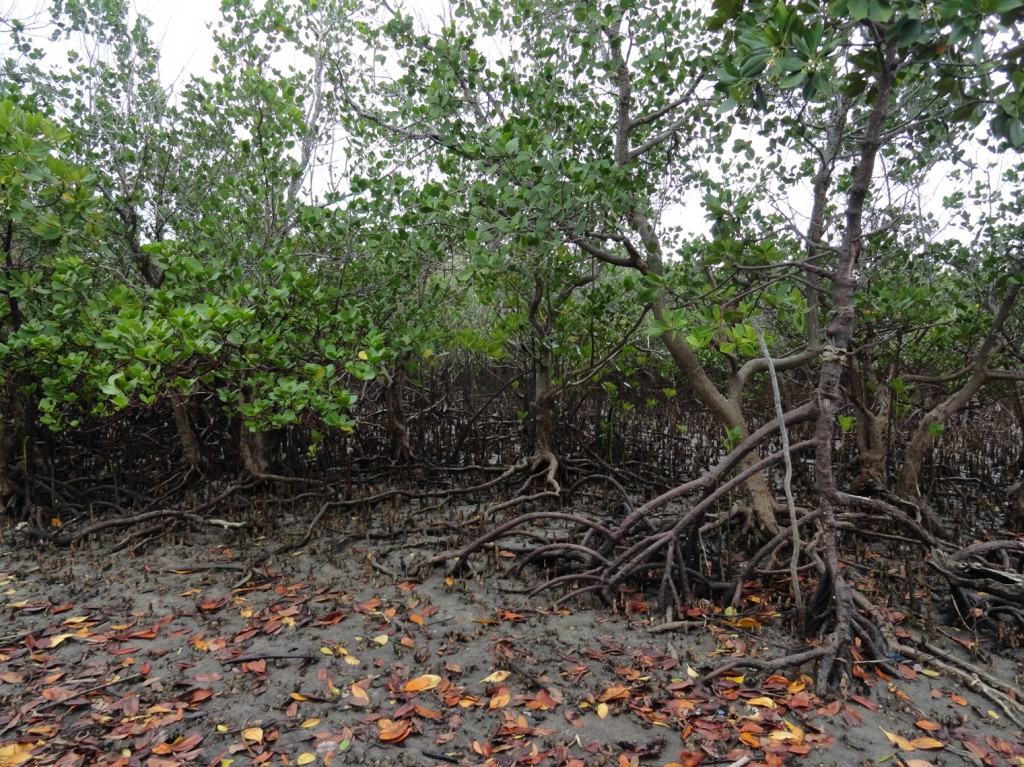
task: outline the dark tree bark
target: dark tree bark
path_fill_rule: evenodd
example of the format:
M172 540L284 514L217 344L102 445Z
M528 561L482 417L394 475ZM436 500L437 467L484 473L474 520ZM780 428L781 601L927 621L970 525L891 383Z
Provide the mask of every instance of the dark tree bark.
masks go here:
M863 218L867 195L871 188L876 159L882 144L882 134L890 109L890 101L897 64L897 42L877 43L880 69L876 77L874 104L860 144L860 153L853 170L845 215L845 229L833 281L830 321L826 330L826 344L823 352L817 392L819 408L815 429L815 488L819 501L818 509L822 517L824 570L820 582L831 592L834 609L833 625L817 679L817 686L823 694L830 685L843 685L853 633L854 594L839 563L837 511L840 503L834 468L833 446L844 370L853 338L856 282L854 272L862 248Z

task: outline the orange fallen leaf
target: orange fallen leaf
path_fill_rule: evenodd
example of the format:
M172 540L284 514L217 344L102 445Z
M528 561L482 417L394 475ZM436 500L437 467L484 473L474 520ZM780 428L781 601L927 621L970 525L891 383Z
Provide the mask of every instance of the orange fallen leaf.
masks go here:
M704 759L706 754L702 750L701 752L684 750L679 753L679 756L681 767L698 767Z
M946 744L934 738L928 737L919 737L912 740L911 742L914 747L924 750L928 750L941 749L946 747Z
M242 738L246 741L258 743L262 743L264 736L264 732L262 728L258 727L253 727L251 728L247 728L242 731Z
M384 742L395 743L401 742L411 734L412 730L412 723L408 720L398 720L380 719L377 723L380 728L379 739Z
M358 683L353 683L350 687L350 693L353 699L351 702L352 705L361 707L370 706L370 701L367 693Z
M773 699L763 696L754 698L747 701L748 706L763 707L771 709L777 709L777 704Z
M605 702L619 700L627 700L630 698L631 694L629 689L620 685L614 685L607 689L598 697L598 701Z
M739 740L745 744L754 748L760 748L761 744L761 739L757 734L750 732L744 732L739 734Z
M506 687L501 687L491 698L488 706L489 710L493 710L507 706L512 698L509 689Z
M932 732L941 730L942 726L934 722L927 720L922 719L915 722L915 725L921 729Z
M437 687L441 680L440 676L432 674L425 674L409 681L404 685L403 689L408 692L417 692L431 690Z

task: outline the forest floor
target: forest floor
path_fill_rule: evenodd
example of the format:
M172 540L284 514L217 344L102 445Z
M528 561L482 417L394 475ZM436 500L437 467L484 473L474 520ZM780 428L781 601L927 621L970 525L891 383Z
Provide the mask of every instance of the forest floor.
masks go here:
M109 553L109 540L65 552L40 549L6 529L0 548L0 767L8 765L340 765L550 765L557 767L656 765L989 765L1024 765L1024 735L985 698L931 668L895 661L895 676L866 661L854 668L854 682L842 699L824 700L813 694L811 680L798 670L766 677L723 675L702 686L697 679L736 654L784 655L795 643L768 602L752 590L749 611L734 614L696 605L674 631L658 631L664 620L640 594L625 593L617 607L548 609L542 599L527 600L496 566L515 557L497 547L458 581L437 569L413 579L403 576L410 557L433 555L392 538L322 530L310 545L250 567L280 544L272 538L303 533L304 523L281 520L278 532L254 542L251 531L191 533L188 543L153 543L137 556ZM934 634L945 649L1018 687L1024 674L1024 656L941 626Z

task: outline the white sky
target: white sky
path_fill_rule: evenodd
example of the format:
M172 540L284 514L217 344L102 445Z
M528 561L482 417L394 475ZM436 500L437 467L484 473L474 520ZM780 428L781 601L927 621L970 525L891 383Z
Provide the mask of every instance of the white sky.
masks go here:
M131 4L134 11L149 18L153 24L150 30L151 39L161 50L161 75L167 85L185 81L191 74L202 75L208 73L215 48L207 25L220 18L220 0L136 0ZM38 19L36 26L45 25L49 18L49 0L0 0L0 18ZM0 41L1 46L7 41Z

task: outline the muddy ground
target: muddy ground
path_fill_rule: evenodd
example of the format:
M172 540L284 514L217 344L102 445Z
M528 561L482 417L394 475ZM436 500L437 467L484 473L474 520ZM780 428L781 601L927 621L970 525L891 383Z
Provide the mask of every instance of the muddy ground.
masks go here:
M410 549L389 535L371 541L349 528L322 529L310 545L250 568L302 525L284 520L279 530L254 543L249 531L190 532L189 543L152 543L140 555L109 554L109 539L70 551L50 551L7 529L0 550L0 765L344 765L550 765L557 767L681 765L1024 765L1023 733L993 703L935 668L893 659L894 675L869 662L856 665L853 683L842 698L824 701L813 694L811 680L797 669L769 676L729 674L702 686L698 679L735 654L780 655L795 647L769 597L752 592L749 610L731 614L696 604L672 632L657 629L666 619L640 594L626 592L616 606L573 605L553 610L547 597L525 599L524 585L500 577L496 567L515 559L511 552L494 549L492 561L473 561L472 575L454 580L438 569L408 578L409 559L434 552ZM1020 688L1024 657L945 626L933 626L929 633L945 650Z

